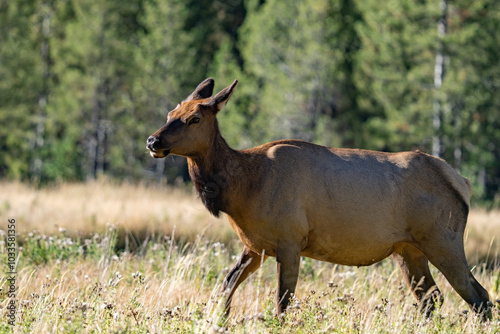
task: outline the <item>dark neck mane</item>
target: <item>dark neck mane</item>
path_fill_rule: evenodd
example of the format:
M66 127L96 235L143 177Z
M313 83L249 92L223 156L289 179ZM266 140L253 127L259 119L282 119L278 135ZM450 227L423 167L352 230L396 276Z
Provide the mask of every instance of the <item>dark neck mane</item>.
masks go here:
M230 148L226 142L222 137L216 124L215 123L216 131L212 143L207 151L202 154L188 158L189 171L191 178L194 183L198 195L207 209L215 216L218 217L221 211L226 212L227 204L225 196L227 189L230 185L230 177L228 167L231 163L231 159L236 152Z

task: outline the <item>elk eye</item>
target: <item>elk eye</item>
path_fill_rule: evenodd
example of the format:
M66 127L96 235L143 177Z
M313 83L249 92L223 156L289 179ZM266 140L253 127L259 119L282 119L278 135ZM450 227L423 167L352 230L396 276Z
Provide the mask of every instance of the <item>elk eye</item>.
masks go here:
M201 118L195 117L194 117L189 121L188 125L199 123L200 119Z

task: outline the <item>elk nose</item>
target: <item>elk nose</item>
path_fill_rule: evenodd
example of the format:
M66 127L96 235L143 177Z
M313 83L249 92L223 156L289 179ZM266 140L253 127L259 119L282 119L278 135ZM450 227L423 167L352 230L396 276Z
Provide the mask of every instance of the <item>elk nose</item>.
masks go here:
M150 136L147 140L147 148L150 149L154 149L155 147L159 142L160 141L158 137L152 136Z

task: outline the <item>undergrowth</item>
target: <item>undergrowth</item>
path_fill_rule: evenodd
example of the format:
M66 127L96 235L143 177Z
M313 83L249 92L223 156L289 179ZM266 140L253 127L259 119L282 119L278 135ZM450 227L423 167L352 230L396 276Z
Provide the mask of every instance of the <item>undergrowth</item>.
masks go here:
M498 333L500 329L498 303L492 309L493 320L484 322L467 310L466 305L437 271L432 267L433 274L445 298L445 302L431 318L422 317L418 311L416 301L402 281L399 270L390 259L373 266L357 268L339 266L303 258L298 287L284 318L275 317L276 276L274 259L270 259L236 291L230 318L224 318L222 307L224 300L220 290L223 278L236 261L237 255L223 244L198 236L193 243L179 243L168 234L147 239L135 253L117 247L117 229L109 225L105 233L82 239L67 237L64 230L50 236L34 232L20 236L16 278L17 298L16 326L9 326L5 314L9 301L6 277L0 283L0 310L3 315L0 321L0 332L31 333L204 333L208 332L253 333L453 333ZM489 292L494 301L499 295L500 269L477 266L473 273ZM7 259L4 241L0 241L0 263L6 267Z

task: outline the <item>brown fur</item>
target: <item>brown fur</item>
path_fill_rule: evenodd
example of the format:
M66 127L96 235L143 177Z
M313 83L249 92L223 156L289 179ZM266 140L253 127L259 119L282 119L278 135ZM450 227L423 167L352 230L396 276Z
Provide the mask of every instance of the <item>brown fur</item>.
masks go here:
M237 81L212 97L213 79L207 79L184 101L170 113L166 124L148 139L148 148L154 158L161 158L170 153L185 156L188 160L190 174L201 199L211 213L218 216L221 211L227 214L229 223L238 235L245 247L239 261L225 279L224 288L228 294L227 308L237 286L269 256L276 257L279 280L278 297L278 313L284 311L296 286L301 256L346 265L370 265L392 255L399 265L406 280L427 315L432 309L436 299L428 296L440 294L429 272L428 261L432 262L444 275L453 287L475 311L484 311L489 299L488 294L470 273L464 253L463 236L469 208L470 184L442 160L420 152L387 153L363 150L330 148L298 140L284 140L268 143L252 149L237 151L230 148L220 134L216 118L217 112L226 104L236 85Z

